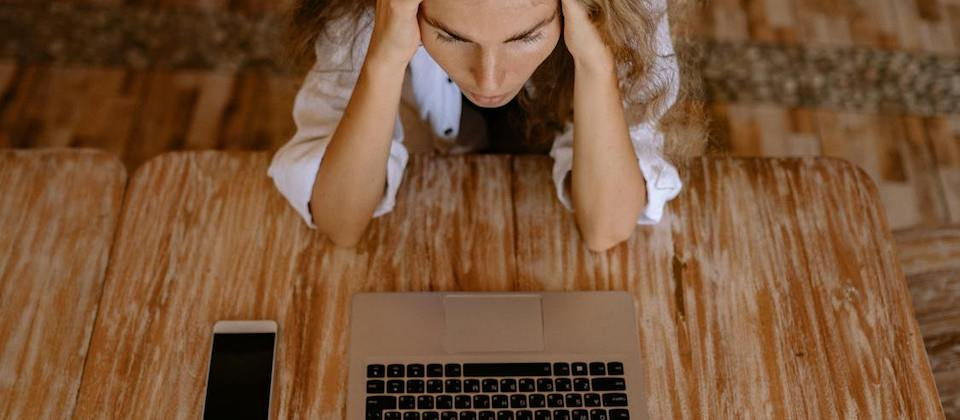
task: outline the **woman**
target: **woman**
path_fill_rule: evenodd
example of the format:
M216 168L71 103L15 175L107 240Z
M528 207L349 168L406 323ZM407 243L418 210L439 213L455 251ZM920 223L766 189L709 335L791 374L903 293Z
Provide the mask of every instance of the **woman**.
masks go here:
M492 142L475 110L518 104L525 112L523 142L551 142L550 154L554 159L553 176L559 201L573 213L583 239L592 251L605 250L630 237L635 225L658 223L666 202L678 195L681 185L676 169L661 157L663 138L656 123L676 99L679 77L664 4L648 0L300 0L293 16L301 47L316 54L315 63L297 97L293 114L299 131L274 157L268 175L310 226L318 228L339 246L356 245L371 219L391 211L408 157L407 144L420 152L431 148L453 153L480 152Z

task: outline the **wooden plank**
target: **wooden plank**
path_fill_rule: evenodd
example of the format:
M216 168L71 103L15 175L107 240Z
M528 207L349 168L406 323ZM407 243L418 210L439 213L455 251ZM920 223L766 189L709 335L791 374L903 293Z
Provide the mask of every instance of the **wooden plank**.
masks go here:
M649 397L646 402L652 418L944 418L893 244L876 191L866 174L843 161L818 159L794 160L702 159L686 164L687 188L680 198L672 202L660 225L638 228L629 242L603 254L590 254L579 239L572 216L553 199L549 159L515 160L514 192L516 209L518 281L523 287L552 290L625 290L635 295Z
M92 341L77 407L77 418L96 417L103 413L144 413L163 418L197 418L200 414L212 327L217 319L276 319L280 326L274 406L274 418L343 418L345 410L347 322L351 294L362 291L515 290L514 231L512 215L510 157L487 157L411 160L395 211L373 221L362 243L355 249L337 249L303 224L265 175L269 156L265 153L192 152L161 155L142 166L132 178Z
M960 225L946 227L917 229L895 232L900 258L913 299L913 304L926 347L947 418L960 418L960 351L960 332L957 327L960 322L960 257Z
M951 116L933 117L926 119L925 123L936 162L936 170L939 175L946 204L950 223L960 224L960 114Z
M815 116L821 139L822 151L824 155L848 160L863 168L878 186L891 226L896 229L911 227L919 225L931 226L943 223L947 220L946 207L936 174L929 143L922 129L917 127L915 119L894 114L870 114L851 112L818 111Z
M270 150L278 148L287 142L295 132L292 116L292 107L301 79L288 76L275 76L260 72L248 72L238 76L233 93L221 121L220 148L230 150Z
M0 418L70 418L74 407L102 286L126 180L124 168L115 157L102 153L84 150L26 151L0 151L0 306Z
M726 118L729 119L731 151L735 156L754 157L787 157L820 155L820 143L810 110L769 105L753 105L727 104Z

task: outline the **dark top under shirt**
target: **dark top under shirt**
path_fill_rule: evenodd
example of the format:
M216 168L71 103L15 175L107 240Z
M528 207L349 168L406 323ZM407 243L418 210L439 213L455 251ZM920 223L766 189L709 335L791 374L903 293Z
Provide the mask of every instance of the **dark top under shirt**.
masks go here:
M529 146L524 140L524 121L526 121L526 113L516 97L504 106L497 108L485 108L477 106L461 94L463 107L469 107L482 115L486 123L489 142L489 146L478 153L495 154L542 154L546 151Z

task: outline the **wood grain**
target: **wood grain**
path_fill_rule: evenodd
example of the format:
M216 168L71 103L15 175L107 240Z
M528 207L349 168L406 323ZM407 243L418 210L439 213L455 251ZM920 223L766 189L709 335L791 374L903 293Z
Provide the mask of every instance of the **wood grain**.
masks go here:
M960 332L957 327L960 323L960 225L935 228L919 228L895 232L900 258L912 296L916 314L939 391L946 417L950 419L960 418Z
M943 418L941 408L910 301L876 191L866 174L845 162L826 159L782 160L705 159L692 161L687 168L687 191L671 205L661 225L638 228L630 241L604 254L589 254L577 236L573 219L550 195L549 159L515 161L514 195L517 214L519 283L530 288L624 290L634 293L650 392L647 404L652 418Z
M557 204L549 177L549 159L487 156L412 160L394 212L375 220L357 249L337 249L305 227L264 176L268 160L266 153L170 153L150 161L132 178L93 337L77 408L78 418L143 412L157 418L196 418L201 404L212 324L219 319L270 318L279 321L281 332L274 414L282 418L343 418L344 412L350 295L359 291L615 289L632 291L639 299L638 314L652 391L650 399L654 418L861 417L941 418L939 403L900 270L892 257L892 244L872 187L863 173L833 161L705 160L690 166L690 189L658 226L638 230L631 242L607 254L590 254L578 239L572 217ZM753 213L735 207L742 202L756 203ZM826 178L837 178L835 186L823 187Z
M147 414L152 418L197 418L202 402L212 327L216 320L265 318L279 321L280 337L273 413L280 418L343 418L345 409L347 323L351 295L358 291L511 290L515 287L510 161L492 157L411 160L395 211L374 221L357 249L337 249L305 225L276 191L266 174L267 153L203 153L166 154L148 162L133 176L125 202L127 210L121 224L95 329L77 408L77 418Z
M73 411L118 217L127 175L120 161L105 153L86 150L0 151L0 296L0 417L9 419L70 418Z

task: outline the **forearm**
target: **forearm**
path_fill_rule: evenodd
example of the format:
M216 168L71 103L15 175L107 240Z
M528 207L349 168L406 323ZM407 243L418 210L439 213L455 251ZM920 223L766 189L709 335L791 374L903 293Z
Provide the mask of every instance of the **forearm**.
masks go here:
M368 61L363 66L349 102L327 148L316 178L312 192L311 211L317 228L328 235L333 242L342 246L353 246L359 241L384 193L386 182L386 170L403 81L404 69L390 69Z
M629 135L614 65L595 61L588 64L577 63L575 72L574 95L574 155L570 186L576 221L582 235L592 250L604 250L628 238L634 229L645 198L645 185Z

